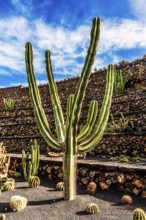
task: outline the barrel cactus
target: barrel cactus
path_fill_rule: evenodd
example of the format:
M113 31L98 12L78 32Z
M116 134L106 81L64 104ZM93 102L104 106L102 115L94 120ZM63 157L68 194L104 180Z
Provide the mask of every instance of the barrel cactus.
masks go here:
M88 204L86 208L86 212L90 214L95 214L99 212L99 208L97 204L93 203L89 203L91 204Z
M28 183L29 181L29 186L31 187L35 187L33 188L38 187L40 186L40 178L37 176L32 176L30 177Z
M136 208L134 211L133 216L133 220L146 220L146 215L144 211L140 208Z
M56 189L60 191L62 191L64 188L64 182L58 182L56 185Z
M0 216L0 220L6 220L6 216L7 215L3 214Z
M3 185L3 190L5 191L14 190L15 186L15 180L12 178L8 178L7 180Z
M27 203L27 199L25 197L17 196L12 196L10 199L10 208L15 212L21 211L22 210L26 207Z
M78 124L81 112L83 100L85 96L85 92L91 75L91 70L94 60L96 53L96 48L99 40L100 32L100 19L94 17L91 31L90 44L85 61L79 82L76 89L75 94L70 94L67 101L66 116L66 121L64 118L57 89L57 86L54 79L51 62L51 55L50 51L46 51L45 55L46 61L46 68L48 80L50 95L53 108L55 122L56 132L56 136L51 132L49 124L43 108L42 106L41 99L34 72L33 61L33 53L32 46L30 42L26 43L26 50L25 55L27 76L28 78L29 90L32 104L37 124L42 135L49 147L55 150L63 153L63 161L64 183L64 198L67 200L72 200L76 198L76 182L77 160L77 155L83 153L90 151L99 143L104 133L105 128L108 120L112 97L113 92L114 72L114 68L109 64L106 76L106 83L105 94L103 100L101 109L99 113L98 121L96 120L98 111L98 104L96 100L91 101L89 108L87 117L87 121L81 130L78 135Z

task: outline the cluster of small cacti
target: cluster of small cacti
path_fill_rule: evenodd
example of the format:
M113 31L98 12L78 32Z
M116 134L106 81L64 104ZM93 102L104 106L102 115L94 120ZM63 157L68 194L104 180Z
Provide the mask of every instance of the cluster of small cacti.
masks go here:
M15 180L11 178L8 178L4 184L3 185L3 190L5 191L14 190L15 186Z
M134 211L133 216L133 220L146 220L146 215L144 211L140 208L136 208Z
M7 99L4 98L4 104L5 110L9 110L10 111L14 110L15 106L15 101L12 99L11 98Z
M99 213L99 209L98 205L94 203L89 203L91 204L88 204L85 211L90 214L94 214Z
M34 144L32 145L31 146L31 161L29 161L29 153L26 154L24 150L22 150L22 164L24 177L26 181L28 181L31 186L32 187L36 187L40 185L40 181L39 177L37 177L39 165L40 155L40 147L37 143L37 140L34 140Z
M64 188L64 182L58 182L56 185L56 189L60 191L62 191Z
M121 201L123 204L127 204L132 205L133 204L133 200L132 200L131 196L127 195L123 195L121 199Z
M119 94L124 92L126 81L127 83L127 77L124 78L122 73L121 70L119 72L115 71L114 78L114 94Z
M111 120L112 118L111 122L107 123L106 130L105 128L105 133L109 133L120 132L124 132L125 130L129 125L133 128L134 126L133 122L131 121L127 118L126 119L122 113L120 113L121 115L121 117L118 122L115 122L115 120L112 114L111 115Z
M28 181L30 187L31 187L35 188L40 186L40 178L37 176L31 176Z
M25 197L17 196L12 196L10 199L10 208L15 212L21 211L22 210L26 207L27 203L27 199Z

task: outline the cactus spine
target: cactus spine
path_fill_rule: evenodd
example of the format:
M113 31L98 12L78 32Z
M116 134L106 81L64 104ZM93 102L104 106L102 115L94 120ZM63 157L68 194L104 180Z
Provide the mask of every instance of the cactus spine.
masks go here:
M142 209L138 208L134 210L133 216L133 220L146 220L146 215L144 211Z
M64 178L64 196L66 200L71 200L75 199L76 195L76 169L77 153L84 153L91 150L101 139L104 132L109 115L109 111L111 104L112 95L113 91L114 71L113 67L110 64L107 71L106 80L106 87L105 94L97 123L95 126L95 122L97 114L97 101L92 101L90 105L88 113L87 122L79 134L77 136L77 127L80 116L82 106L82 102L84 98L86 88L88 84L89 78L91 74L91 69L96 53L96 48L99 40L100 30L100 19L94 17L91 31L90 44L85 61L81 76L76 89L75 94L69 95L67 103L67 111L66 122L64 122L63 113L60 103L60 100L58 94L57 87L54 80L51 64L50 51L46 51L46 68L48 79L49 89L52 103L55 121L56 133L55 137L50 130L48 122L42 106L41 100L34 73L33 60L33 53L31 43L26 43L26 51L25 55L26 65L29 87L30 94L36 120L41 133L47 144L54 149L60 151L64 152L63 160Z
M37 145L37 140L34 140L34 144L32 145L31 146L31 161L28 161L29 155L29 153L26 154L24 150L22 150L22 161L23 171L24 177L26 181L30 181L29 180L32 176L36 176L38 172L39 164L40 152L40 148L38 144Z

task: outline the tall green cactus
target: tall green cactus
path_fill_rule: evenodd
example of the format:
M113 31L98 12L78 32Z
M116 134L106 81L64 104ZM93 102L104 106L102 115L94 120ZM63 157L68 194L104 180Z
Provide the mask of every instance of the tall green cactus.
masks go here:
M32 176L36 176L38 174L39 162L40 152L40 148L38 144L37 145L37 140L34 140L34 144L32 145L31 146L31 161L28 162L29 154L28 152L27 155L23 149L22 152L22 164L24 177L26 181L30 181L29 180Z
M83 100L85 95L85 91L88 84L91 73L91 69L96 53L96 48L99 40L100 30L100 19L94 17L91 31L91 35L90 44L85 61L81 76L76 89L75 94L71 94L68 98L67 105L66 117L66 121L64 121L63 112L61 107L56 84L53 76L50 55L51 57L50 51L46 51L46 68L48 79L49 88L53 109L55 121L56 131L56 136L54 136L50 130L48 122L42 106L41 100L34 73L33 60L33 53L31 43L26 43L26 51L25 55L27 75L28 77L29 89L34 112L38 126L43 137L49 146L56 150L64 152L63 162L64 176L64 196L66 200L71 200L75 199L76 195L76 171L77 167L76 163L77 159L77 153L83 153L89 151L96 146L101 139L108 120L111 103L112 96L113 92L114 70L110 64L108 67L106 78L106 85L105 94L97 123L95 125L98 108L97 101L92 101L90 105L87 118L87 122L79 134L77 136L77 127L80 116L82 105Z

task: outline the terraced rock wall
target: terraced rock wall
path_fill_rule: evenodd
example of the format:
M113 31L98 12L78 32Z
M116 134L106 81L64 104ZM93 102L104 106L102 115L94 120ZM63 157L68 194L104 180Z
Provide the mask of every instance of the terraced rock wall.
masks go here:
M123 61L115 66L117 70L121 69L123 73L124 77L128 76L128 80L126 84L126 88L124 93L120 95L114 95L112 103L111 112L114 117L116 123L118 123L122 113L128 119L133 122L133 128L129 127L123 133L105 134L100 143L93 152L97 155L105 155L109 156L114 155L124 154L132 156L139 156L146 157L146 59L145 55L142 59L138 59L130 63ZM31 144L36 137L41 147L41 152L46 152L47 146L41 136L36 124L29 96L29 89L18 85L18 87L0 89L0 141L3 141L7 148L8 152L12 152L13 151L18 152L24 149L30 149ZM87 112L90 101L94 99L99 100L99 109L101 106L101 102L104 94L106 69L105 68L92 74L86 94L86 97L83 104L83 108L79 126L81 128L86 120ZM68 95L74 92L76 86L79 79L79 77L75 77L64 81L58 82L57 84L63 110L65 117L66 109L66 103ZM42 102L50 124L51 129L54 131L54 123L52 107L50 101L50 97L47 84L39 87L42 99ZM16 108L12 111L6 111L4 107L3 100L5 98L13 98L16 102Z

